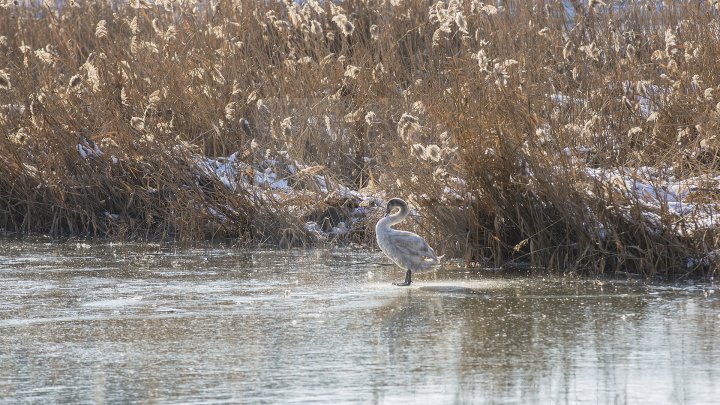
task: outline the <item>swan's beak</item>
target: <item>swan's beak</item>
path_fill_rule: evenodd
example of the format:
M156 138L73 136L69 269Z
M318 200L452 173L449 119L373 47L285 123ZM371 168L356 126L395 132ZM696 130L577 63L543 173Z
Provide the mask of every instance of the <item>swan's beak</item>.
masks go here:
M386 209L385 217L386 216L387 216L391 213L392 209L391 205L390 207L389 205Z

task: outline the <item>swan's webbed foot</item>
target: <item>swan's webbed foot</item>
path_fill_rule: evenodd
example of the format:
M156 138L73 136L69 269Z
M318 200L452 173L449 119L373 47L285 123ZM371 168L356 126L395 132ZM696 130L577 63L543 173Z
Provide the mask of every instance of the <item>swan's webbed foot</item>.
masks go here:
M393 285L400 286L410 286L412 282L411 277L411 270L407 270L404 282L400 283L393 283Z

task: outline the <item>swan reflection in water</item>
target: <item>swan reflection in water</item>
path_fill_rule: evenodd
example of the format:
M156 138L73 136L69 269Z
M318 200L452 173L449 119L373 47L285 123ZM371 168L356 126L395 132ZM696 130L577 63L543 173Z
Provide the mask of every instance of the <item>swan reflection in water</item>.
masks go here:
M399 286L409 286L412 282L412 272L420 272L440 265L440 260L443 256L438 257L425 240L416 234L411 232L393 229L392 226L402 222L409 214L408 204L400 198L393 198L388 202L385 216L376 223L376 239L380 248L393 262L406 271L405 280L401 283L393 283Z

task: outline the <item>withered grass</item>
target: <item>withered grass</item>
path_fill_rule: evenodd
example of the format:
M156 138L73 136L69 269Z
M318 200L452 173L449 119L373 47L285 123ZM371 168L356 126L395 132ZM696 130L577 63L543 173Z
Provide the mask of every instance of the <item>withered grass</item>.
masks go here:
M519 263L560 272L679 278L715 275L718 261L719 102L720 12L713 1L638 1L625 4L546 1L481 2L477 1L353 0L339 2L227 0L212 2L63 2L63 6L4 6L0 16L0 228L7 232L116 238L191 240L234 238L244 242L294 246L314 243L303 222L349 202L336 192L340 185L408 198L419 213L409 226L429 239L440 251L472 263ZM321 193L314 182L293 174L291 181L313 192L276 195L271 205L248 186L230 190L220 179L197 170L197 156L221 160L233 154L256 170L269 158L303 163L325 176L331 189ZM372 244L372 216L348 233L353 242ZM652 197L672 185L686 185L680 202Z

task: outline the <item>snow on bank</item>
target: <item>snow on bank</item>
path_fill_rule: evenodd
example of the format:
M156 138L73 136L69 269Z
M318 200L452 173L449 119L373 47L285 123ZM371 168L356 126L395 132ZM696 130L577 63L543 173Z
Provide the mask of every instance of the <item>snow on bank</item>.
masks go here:
M328 174L318 174L327 171L323 166L308 166L289 159L286 153L280 152L278 158L265 159L253 165L241 161L237 152L229 156L214 159L196 155L191 155L191 160L201 174L216 179L232 192L246 192L255 202L269 204L281 203L301 217L309 214L312 210L307 201L343 201L343 205L350 207L345 214L331 219L327 216L321 216L316 220L307 221L303 227L307 232L318 240L330 240L343 238L348 235L355 225L371 215L375 208L384 206L384 198L382 194L372 189L355 190L337 182Z
M210 158L194 154L190 156L190 160L201 174L218 180L231 192L244 192L256 202L266 204L275 204L280 203L301 217L309 214L312 209L308 206L308 202L326 201L343 202L343 205L349 207L344 214L332 219L321 214L319 219L305 222L304 229L317 240L328 240L344 238L360 222L364 220L380 207L384 206L384 195L373 188L355 190L339 183L323 166L308 166L290 159L287 153L280 151L277 158L269 158L252 165L240 160L238 151L227 157Z
M291 159L286 152L278 152L274 157L267 153L265 159L253 164L243 161L239 152L223 157L209 158L178 145L173 151L201 178L215 180L233 193L243 193L255 203L267 206L282 206L304 221L305 231L319 240L341 239L356 229L367 226L367 221L381 215L388 196L373 187L358 190L348 187L335 178L331 170L321 166L307 166ZM647 167L635 168L594 168L579 159L573 159L573 164L579 166L589 179L601 185L600 189L590 187L587 192L602 200L606 200L631 220L639 213L650 231L675 233L680 236L691 236L708 229L717 228L720 224L720 203L712 197L720 184L720 176L698 176L692 177L676 175L672 170ZM451 205L463 204L473 199L465 179L449 175L438 200L440 204ZM97 144L85 141L77 145L78 154L85 159L107 158ZM225 214L233 212L232 208L204 205L197 207L221 222L233 220ZM610 236L603 224L588 224L601 240ZM324 209L337 208L335 214L313 212L316 204ZM572 150L566 149L564 155L574 155ZM111 155L112 162L117 163L117 159Z
M282 165L280 161L271 159L264 160L254 167L238 159L238 151L227 157L213 159L194 154L191 158L201 173L219 180L231 191L237 191L244 189L249 191L266 190L278 190L289 191L288 177L293 175L297 170L295 165ZM255 195L262 193L251 193Z
M320 219L306 222L304 227L307 232L320 240L338 239L348 234L356 224L380 211L379 207L384 207L385 195L373 187L357 190L347 187L334 177L331 171L321 166L307 166L291 159L286 151L279 151L273 157L268 150L266 158L253 164L243 161L239 151L226 156L211 158L194 152L185 144L180 144L172 148L172 153L181 161L185 162L198 180L202 179L219 182L229 191L237 194L241 193L251 201L260 205L270 207L283 206L299 218L308 217L318 217ZM75 146L81 158L91 160L106 156L97 143L83 139ZM236 213L230 206L212 206L208 204L195 202L197 209L205 212L220 222L232 221L226 213ZM321 212L311 216L318 202L326 202L320 206L342 205L341 213L336 210L331 220ZM109 157L112 163L117 165L126 158ZM119 219L117 215L106 211L105 215L114 220Z
M720 183L720 176L704 176L676 177L670 169L663 172L651 167L642 167L637 169L624 171L616 169L600 169L587 167L585 171L588 176L606 186L606 190L610 190L625 200L621 207L628 215L631 209L639 206L642 216L658 232L664 227L660 218L669 215L675 218L672 230L682 236L690 236L696 232L717 227L720 223L720 205L716 199L708 199L708 191L717 190Z

